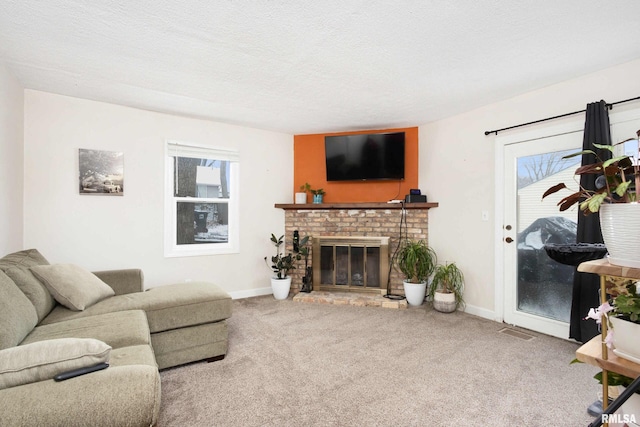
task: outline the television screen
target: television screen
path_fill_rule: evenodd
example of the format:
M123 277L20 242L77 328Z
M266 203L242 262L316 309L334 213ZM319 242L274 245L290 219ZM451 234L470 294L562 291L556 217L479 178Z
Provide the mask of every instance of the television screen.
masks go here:
M405 150L405 132L395 133L367 134L354 135L325 136L325 152L327 181L376 180L388 179L393 180L404 180Z

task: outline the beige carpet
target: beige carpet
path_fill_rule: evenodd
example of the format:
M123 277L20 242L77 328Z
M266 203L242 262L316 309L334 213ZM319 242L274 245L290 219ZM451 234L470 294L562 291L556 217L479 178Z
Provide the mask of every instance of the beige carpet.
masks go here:
M586 426L591 420L585 410L595 399L600 386L592 377L598 369L582 364L570 365L578 344L538 334L530 341L498 332L504 325L462 313L442 314L424 307L403 310L296 303L290 300L278 301L269 296L233 301L233 317L229 321L229 351L225 360L212 363L197 363L162 371L162 404L159 423L160 427L179 426L550 426Z

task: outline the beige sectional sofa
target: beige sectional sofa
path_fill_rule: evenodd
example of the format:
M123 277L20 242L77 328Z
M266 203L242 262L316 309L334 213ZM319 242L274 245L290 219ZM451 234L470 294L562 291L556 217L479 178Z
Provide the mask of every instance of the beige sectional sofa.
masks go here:
M216 285L205 282L193 282L160 287L144 291L142 271L133 269L91 273L80 271L76 266L56 265L52 267L36 249L31 249L10 254L0 259L0 415L0 425L95 426L148 426L156 423L161 400L159 370L203 359L216 360L224 357L227 350L227 320L231 315L231 300L228 294ZM62 381L52 379L55 373L89 365L93 366L102 361L109 363L108 368ZM55 282L74 282L69 289Z

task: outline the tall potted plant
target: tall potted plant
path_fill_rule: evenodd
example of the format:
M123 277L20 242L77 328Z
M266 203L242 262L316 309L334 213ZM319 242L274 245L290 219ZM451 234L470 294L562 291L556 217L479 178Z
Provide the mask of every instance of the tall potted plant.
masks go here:
M284 245L284 234L278 238L272 233L270 239L276 249L276 254L271 257L271 262L270 267L274 274L271 279L271 283L273 294L275 299L282 300L287 298L290 290L291 282L291 276L289 276L289 272L295 268L295 261L300 260L300 255L291 253L285 254ZM265 256L265 261L269 267L269 264Z
M578 203L581 211L587 215L592 213L599 212L600 221L603 239L609 253L609 261L613 264L630 267L640 268L640 245L638 245L636 236L640 235L640 206L638 202L637 191L640 187L640 166L637 158L626 155L615 157L606 161L599 158L596 152L592 150L585 150L562 157L568 158L584 154L594 154L597 160L595 163L582 166L576 169L575 175L592 174L599 175L596 179L596 190L589 190L582 188L560 200L558 205L561 212ZM563 182L551 187L543 194L543 198L564 189L568 188ZM597 148L607 150L614 153L615 146L637 139L631 138L611 146L607 145L593 144ZM640 143L636 151L640 157ZM637 134L640 138L640 129Z
M437 257L435 251L427 245L426 241L420 240L407 240L400 249L397 255L395 266L404 276L403 285L406 299L409 304L414 306L418 306L423 304L426 294L427 280L432 273L437 262Z
M439 265L435 268L435 272L429 290L429 297L432 299L434 308L438 311L448 313L455 311L459 306L464 306L463 294L464 288L464 276L461 270L457 267L455 263L446 263L443 265Z

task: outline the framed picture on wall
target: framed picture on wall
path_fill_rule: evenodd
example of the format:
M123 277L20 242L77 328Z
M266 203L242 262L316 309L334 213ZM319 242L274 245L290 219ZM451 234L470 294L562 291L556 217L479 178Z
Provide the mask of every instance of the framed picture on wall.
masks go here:
M79 194L84 195L88 194L95 195L122 196L124 192L124 161L122 152L105 151L101 150L79 149Z

